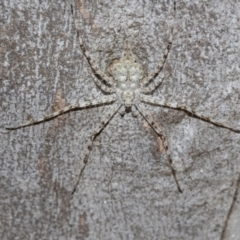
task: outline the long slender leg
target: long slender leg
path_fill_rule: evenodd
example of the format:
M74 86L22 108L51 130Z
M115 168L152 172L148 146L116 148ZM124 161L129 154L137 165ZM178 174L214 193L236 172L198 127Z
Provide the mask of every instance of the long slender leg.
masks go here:
M89 156L91 149L92 151L92 146L95 139L98 134L103 130L113 117L116 113L120 107L122 105L115 103L113 106L113 107L110 112L110 113L107 114L101 122L101 123L94 131L91 135L89 140L87 144L86 151L84 155L83 164L84 164L79 173L77 181L73 189L72 194L74 194L82 176L87 163L88 163Z
M153 72L148 76L143 79L141 83L141 87L143 87L151 82L158 74L162 69L165 63L170 50L172 45L173 34L174 26L174 22L171 29L171 32L169 38L167 47L163 56L159 63ZM174 21L175 23L176 9L176 0L174 0L174 11L173 15ZM163 79L164 78L160 78L155 84L155 88L157 88L161 83Z
M142 87L141 89L141 93L142 93L146 94L151 93L155 90L156 90L163 80L165 76L163 71L162 73L161 71L161 75L159 76L158 77L156 81L151 83L151 84L145 87Z
M107 96L99 98L99 99L82 102L83 103L67 106L55 112L48 116L43 117L38 120L32 120L18 126L12 127L6 127L7 130L13 130L28 126L38 124L42 122L47 121L56 117L64 113L68 112L72 110L81 109L88 107L94 107L105 104L109 104L115 101L116 99L117 98L113 95L114 96Z
M95 77L93 73L92 76L93 80L98 87L104 92L109 93L114 93L117 91L115 90L113 89L115 88L109 87L105 85L100 81L98 81L100 80L96 78L96 75Z
M217 126L228 129L234 132L239 133L240 133L240 130L227 125L228 124L224 124L218 121L213 120L208 117L205 116L200 113L197 113L194 109L193 111L190 107L186 106L179 105L178 103L171 103L157 99L157 98L145 95L141 95L140 98L141 101L149 104L163 106L163 107L167 107L179 110L182 110L188 113L192 116L196 118L198 118L202 120L210 123Z
M90 54L85 47L83 43L83 41L80 35L80 31L77 25L77 23L75 17L76 14L74 10L73 12L73 5L71 5L72 9L72 14L75 26L75 27L79 41L80 47L89 64L97 78L95 81L95 82L99 81L98 86L103 86L101 85L105 82L101 82L101 80L105 81L106 83L112 87L116 85L116 84L111 77L107 76L106 74L101 71L95 62L92 58ZM109 93L113 92L112 91L111 87L110 89L109 87ZM80 7L81 9L81 6Z
M152 128L156 134L160 137L163 142L163 143L167 156L172 173L178 189L182 194L182 191L180 187L179 183L176 177L176 172L172 165L173 165L172 159L169 152L168 147L168 143L166 137L163 132L160 128L160 127L156 125L152 117L146 113L146 109L144 108L143 108L140 104L136 106L136 107L139 112Z
M81 37L80 38L80 33L81 32L77 31L79 40L80 46L86 58L89 63L89 64L97 78L98 82L99 80L100 82L99 77L105 81L111 86L115 86L115 85L114 81L100 70L95 62L92 58L89 53L86 49L83 43L83 41Z

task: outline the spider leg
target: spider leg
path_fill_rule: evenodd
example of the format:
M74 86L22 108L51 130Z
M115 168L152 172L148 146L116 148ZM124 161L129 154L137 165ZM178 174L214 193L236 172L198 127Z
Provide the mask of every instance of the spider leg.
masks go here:
M95 62L92 58L89 53L86 49L83 43L83 41L81 37L80 38L80 33L78 30L77 32L79 40L79 43L84 55L86 58L95 75L96 75L96 78L95 82L99 81L98 85L100 85L102 84L99 78L103 79L106 82L111 86L115 86L116 85L112 79L105 74L100 70Z
M157 80L149 85L141 88L141 92L145 94L147 94L151 93L155 90L156 90L163 80L165 76L163 72L159 73L162 75L158 76Z
M168 55L170 51L172 44L173 34L174 26L176 11L176 0L174 0L174 9L173 18L173 22L169 38L167 47L163 56L159 63L153 72L148 76L143 79L141 83L141 87L143 87L151 82L159 73L162 70L165 63ZM161 83L163 79L163 77L160 77L156 82L152 88L146 89L146 92L150 92L157 88Z
M73 110L86 108L87 107L94 107L105 104L109 104L115 101L116 99L117 98L113 95L114 96L105 96L95 100L86 101L79 104L78 104L67 106L55 112L54 112L48 116L43 117L38 120L32 120L18 126L14 127L6 127L7 130L13 130L28 126L38 124L42 122L44 122L54 118L62 114Z
M136 106L134 105L132 105L132 116L134 117L138 117L139 113Z
M154 97L143 95L140 96L141 101L149 104L162 106L165 107L172 108L178 110L182 110L186 112L191 115L191 116L202 120L210 123L216 126L217 126L228 129L234 132L239 133L240 133L240 130L232 127L233 126L228 126L228 125L212 119L201 114L202 113L197 113L196 111L191 109L190 107L186 106L179 105L178 103L171 103L161 100L158 99Z
M110 94L117 92L111 87L107 87L109 86L105 85L100 81L98 81L100 80L96 78L96 75L95 77L93 73L92 76L92 77L95 83L102 91L108 93L112 93Z
M83 43L83 40L80 35L80 31L75 18L76 13L73 11L73 7L71 6L72 7L71 10L75 26L76 32L77 32L77 36L79 40L80 47L90 66L97 79L96 78L95 82L98 82L97 86L102 86L103 88L104 80L108 85L112 86L115 86L116 84L111 77L108 76L100 70L96 63L93 59L90 54L87 50ZM81 3L76 3L78 8L78 4L80 4L79 8L81 9ZM112 90L110 87L109 90L110 94L112 91Z
M119 108L118 112L122 118L126 113L125 108L125 107L123 105Z
M77 181L73 189L72 194L74 194L82 176L85 168L88 162L89 156L92 149L92 147L93 143L97 136L106 126L114 116L120 107L122 105L115 103L111 109L110 113L109 113L103 117L105 118L101 120L101 124L97 127L91 135L89 140L87 144L86 151L84 155L83 164L84 164L80 171Z
M176 172L173 166L173 162L170 154L169 151L167 139L161 128L158 126L156 124L151 116L146 113L146 109L144 108L139 104L136 107L139 112L152 128L157 135L159 136L163 143L165 151L166 151L167 156L169 163L170 169L171 167L172 174L176 183L178 189L181 194L182 192L182 191L180 187L179 183L176 176Z

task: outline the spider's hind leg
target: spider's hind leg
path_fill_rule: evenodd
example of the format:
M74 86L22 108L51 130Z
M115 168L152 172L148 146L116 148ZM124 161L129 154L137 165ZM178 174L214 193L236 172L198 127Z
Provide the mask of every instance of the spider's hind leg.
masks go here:
M137 107L137 109L139 112L152 128L156 134L160 137L163 143L164 149L165 149L170 168L179 192L182 193L182 190L176 176L176 171L173 166L173 162L170 154L168 148L168 144L167 139L165 135L160 127L156 125L154 121L151 116L146 113L146 109L141 105L139 104Z
M202 120L203 121L210 123L216 126L228 129L231 131L238 133L240 133L240 129L235 128L228 124L223 123L217 120L212 119L209 117L204 116L202 113L200 113L190 108L192 107L182 105L177 103L178 102L169 102L158 99L154 97L145 95L141 95L140 100L145 103L152 105L156 105L170 108L178 110L181 110L187 113L191 116Z
M104 116L101 120L101 122L99 126L97 127L91 135L88 141L85 152L83 162L83 166L80 171L77 181L73 189L72 194L74 194L80 181L86 166L87 165L90 153L91 152L93 143L97 136L103 130L113 117L115 115L119 108L120 107L118 103L115 103L109 112L106 114Z
M139 113L137 110L136 106L134 104L132 107L132 116L134 117L138 117Z
M124 105L123 105L119 108L118 112L122 118L123 116L124 118L125 113L126 113Z

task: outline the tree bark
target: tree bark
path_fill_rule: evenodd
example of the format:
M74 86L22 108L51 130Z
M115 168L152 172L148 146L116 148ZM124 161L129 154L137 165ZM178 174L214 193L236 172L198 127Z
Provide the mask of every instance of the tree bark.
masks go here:
M70 194L83 164L83 158L87 140L111 106L104 106L69 112L46 122L12 131L4 129L9 126L17 126L31 119L38 119L71 104L93 99L104 95L94 83L91 69L80 48L71 11L71 4L77 15L77 21L84 44L100 68L105 72L112 61L122 56L125 40L130 43L137 62L142 64L146 74L150 74L159 62L166 48L171 28L173 13L173 0L149 1L90 1L4 0L0 2L1 22L1 33L0 130L1 145L0 150L0 204L1 208L0 227L1 239L173 239L232 239L239 239L240 203L239 189L240 135L195 118L182 111L148 105L147 111L164 131L167 137L174 168L183 193L179 193L166 157L162 142L141 116L134 117L129 112L122 117L118 113L96 138L82 178L74 195ZM166 75L163 83L153 95L158 98L181 103L194 109L208 117L240 129L240 84L239 1L189 0L179 0L176 4L177 8L172 47L163 70Z

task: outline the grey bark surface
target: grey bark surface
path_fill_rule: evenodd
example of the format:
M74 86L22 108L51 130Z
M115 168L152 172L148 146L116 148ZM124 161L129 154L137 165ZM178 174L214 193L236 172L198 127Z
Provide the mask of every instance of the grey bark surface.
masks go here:
M240 205L239 191L240 135L192 117L181 111L165 108L148 106L148 111L166 133L173 162L183 193L178 192L160 140L141 116L134 118L131 113L121 117L118 113L96 139L85 171L75 194L71 193L82 165L85 143L110 106L86 109L65 114L44 123L12 131L4 130L8 126L16 126L31 119L38 119L68 105L96 98L103 95L93 82L92 70L80 50L71 13L71 1L25 0L3 0L0 4L1 29L0 102L0 164L0 239L184 239L239 239ZM161 99L180 102L214 119L230 124L236 128L240 129L240 43L240 2L233 0L216 1L212 0L178 0L172 48L164 68L166 75L161 87L153 94ZM129 1L125 0L107 1L83 1L81 6L75 3L81 34L87 48L101 69L105 71L114 59L121 57L125 39L130 42L138 61L143 64L146 73L150 73L158 63L166 47L172 21L173 1L168 0L150 1Z

